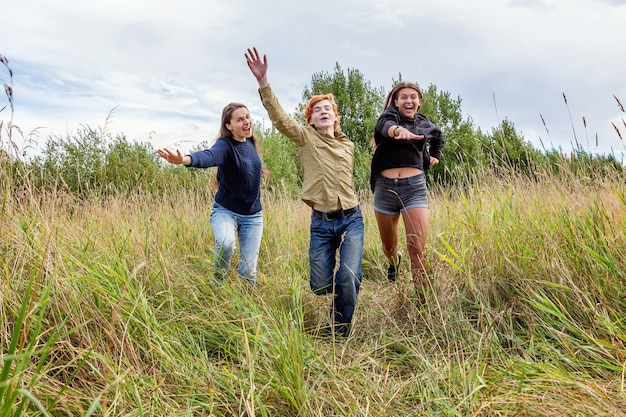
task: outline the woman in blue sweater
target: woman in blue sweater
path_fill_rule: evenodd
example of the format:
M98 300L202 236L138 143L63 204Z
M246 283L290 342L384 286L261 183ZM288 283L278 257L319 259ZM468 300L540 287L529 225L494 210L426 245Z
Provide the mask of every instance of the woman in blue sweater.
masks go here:
M263 168L259 154L257 141L252 132L252 119L246 106L239 103L230 103L223 109L219 138L210 149L183 155L180 150L161 149L157 150L158 155L170 163L199 168L207 168L217 166L217 179L219 184L210 218L210 222L216 241L214 263L216 278L221 279L228 268L238 240L240 248L239 253L238 274L253 286L256 282L256 270L263 228L262 206L260 196L260 186Z

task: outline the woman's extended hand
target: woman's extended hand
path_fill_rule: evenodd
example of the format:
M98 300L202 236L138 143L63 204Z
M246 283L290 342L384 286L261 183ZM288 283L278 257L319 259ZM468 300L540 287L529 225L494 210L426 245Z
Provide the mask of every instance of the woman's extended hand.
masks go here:
M418 135L413 133L407 129L403 127L399 127L395 133L394 139L409 140L420 140L424 139L424 135Z
M161 158L165 159L169 163L178 165L184 163L184 157L180 150L173 151L164 147L163 149L157 149L157 153Z

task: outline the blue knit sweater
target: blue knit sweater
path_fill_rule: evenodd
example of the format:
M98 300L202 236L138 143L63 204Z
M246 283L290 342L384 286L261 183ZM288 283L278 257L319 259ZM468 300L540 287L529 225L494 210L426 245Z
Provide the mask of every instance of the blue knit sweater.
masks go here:
M201 168L218 167L217 176L219 183L218 191L215 196L215 201L232 212L243 215L257 214L262 208L260 197L260 187L262 162L250 137L242 143L231 138L221 138L209 149L189 154L192 160L190 167Z

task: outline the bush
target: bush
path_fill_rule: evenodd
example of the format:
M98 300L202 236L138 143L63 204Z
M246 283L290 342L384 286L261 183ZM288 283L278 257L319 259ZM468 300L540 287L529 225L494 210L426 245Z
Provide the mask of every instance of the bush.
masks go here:
M270 175L265 182L264 186L266 190L275 195L296 198L300 197L302 182L302 173L299 154L297 146L289 139L272 128L266 129L259 125L255 126L260 145L260 151L264 166L270 171Z

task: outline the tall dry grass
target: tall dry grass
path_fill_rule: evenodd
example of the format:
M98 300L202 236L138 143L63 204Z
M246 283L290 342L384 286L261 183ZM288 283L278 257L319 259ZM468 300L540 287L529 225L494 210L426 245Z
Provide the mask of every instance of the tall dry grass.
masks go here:
M352 335L345 341L320 338L317 330L326 323L330 299L313 296L307 285L309 209L301 202L264 195L265 230L261 251L258 286L250 288L233 275L221 286L211 281L213 241L208 221L210 197L183 191L159 200L148 195L97 202L78 201L61 194L8 200L2 212L0 334L0 415L245 415L316 416L449 415L624 416L625 313L626 216L625 183L620 176L585 179L544 176L534 182L519 176L485 176L472 188L431 190L432 221L428 247L429 276L426 303L419 304L405 264L398 283L384 281L384 263L369 199L362 201L366 224L363 282Z

